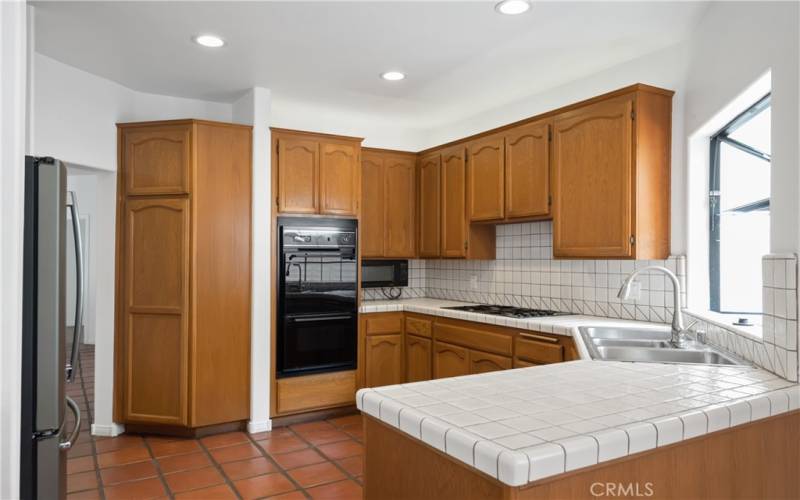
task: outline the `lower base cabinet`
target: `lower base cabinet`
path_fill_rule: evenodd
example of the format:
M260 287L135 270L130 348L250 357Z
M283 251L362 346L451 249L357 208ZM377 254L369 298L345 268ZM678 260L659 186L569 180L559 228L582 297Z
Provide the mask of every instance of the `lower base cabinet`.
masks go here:
M432 341L427 338L407 334L405 342L406 378L406 382L413 382L429 380L432 378L432 371L431 367L432 359L431 355Z
M470 373L474 374L490 372L504 370L512 368L512 362L511 358L491 354L478 351L470 350Z
M441 342L434 342L433 365L433 378L442 378L466 375L470 373L469 351L461 347Z
M375 387L402 383L404 378L403 367L403 341L402 334L393 334L389 335L366 336L366 360L365 383L367 387Z

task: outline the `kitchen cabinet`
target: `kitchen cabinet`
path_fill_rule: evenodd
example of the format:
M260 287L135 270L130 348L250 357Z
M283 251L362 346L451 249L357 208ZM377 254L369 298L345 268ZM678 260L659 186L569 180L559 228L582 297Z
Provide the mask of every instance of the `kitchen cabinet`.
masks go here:
M496 355L474 350L470 350L469 356L470 362L470 373L473 374L504 370L512 368L512 362L511 358Z
M465 257L468 249L467 232L467 220L465 215L466 203L466 172L465 149L462 145L451 148L441 152L442 180L441 208L442 212L441 233L441 256L446 257Z
M362 155L362 192L361 245L362 257L371 258L412 258L416 256L416 175L415 154L365 149Z
M470 374L469 350L458 346L437 341L434 341L433 364L433 379L443 378Z
M361 196L361 139L272 128L273 158L273 181L275 188L275 212L283 214L313 214L343 216L358 216Z
M403 341L402 334L392 334L390 335L374 335L366 337L366 352L365 387L375 387L402 383L404 378L403 367Z
M419 161L419 207L420 211L419 220L419 256L423 258L428 257L439 257L441 253L440 237L441 221L441 156L438 152L421 157Z
M504 140L505 152L505 217L509 220L520 218L545 217L550 216L550 167L549 122L541 121L516 127L506 132Z
M504 140L503 136L492 136L472 142L469 146L467 190L468 208L469 222L497 220L503 219L505 214L505 161Z
M427 338L406 334L405 349L406 372L405 381L410 382L423 381L431 379L431 364L432 360L431 355L432 341Z
M555 258L599 258L666 259L669 253L670 192L671 92L643 88L630 93L592 103L554 116L552 149L553 171L553 249Z
M118 124L118 143L121 161L118 172L118 193L115 354L115 421L132 425L194 428L245 420L249 417L250 377L250 266L251 127L190 119L164 122ZM184 146L192 143L193 154L185 154Z

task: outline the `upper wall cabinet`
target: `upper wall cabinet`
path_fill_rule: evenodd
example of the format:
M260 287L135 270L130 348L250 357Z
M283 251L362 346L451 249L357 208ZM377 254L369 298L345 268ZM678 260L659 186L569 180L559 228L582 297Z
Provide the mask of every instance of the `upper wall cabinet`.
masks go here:
M663 259L669 255L670 186L671 92L645 88L623 95L603 100L560 114L554 118L552 152L554 179L554 207L553 248L555 257L576 258L616 258Z
M441 256L446 257L465 257L468 247L468 243L466 235L467 220L465 216L466 200L466 148L462 145L442 151L441 155L442 173L441 218Z
M291 131L279 129L272 129L273 153L273 181L277 187L275 200L277 212L281 213L337 215L342 216L358 216L359 210L361 173L360 162L360 145L361 139Z
M505 215L507 219L537 217L546 217L550 215L550 168L549 123L540 121L516 127L506 132L504 140L505 150Z
M396 258L412 258L416 256L416 167L414 154L379 150L364 150L362 154L362 186L361 251L362 257L369 258L391 257Z
M149 195L184 194L189 192L190 177L189 168L191 157L191 125L175 125L154 126L154 128L126 130L121 145L123 156L122 160L126 166L125 195Z
M474 142L469 145L468 176L467 184L468 194L468 212L470 221L482 221L503 219L505 210L505 172L504 141L502 136L492 136Z
M420 211L419 222L419 256L423 258L428 257L439 257L441 252L440 241L441 211L441 155L437 152L422 157L419 161L419 207Z

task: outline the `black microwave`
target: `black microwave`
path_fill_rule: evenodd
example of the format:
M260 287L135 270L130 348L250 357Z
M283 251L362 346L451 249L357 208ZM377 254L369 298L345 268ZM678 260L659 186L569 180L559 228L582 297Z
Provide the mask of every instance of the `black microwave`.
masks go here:
M361 269L361 288L396 287L403 287L408 286L408 260L362 260Z

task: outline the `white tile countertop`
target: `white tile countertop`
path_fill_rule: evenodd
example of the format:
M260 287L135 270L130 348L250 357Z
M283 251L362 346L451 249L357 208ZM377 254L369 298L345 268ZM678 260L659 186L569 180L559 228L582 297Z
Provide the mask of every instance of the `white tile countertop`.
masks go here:
M510 486L521 486L533 481L673 443L800 408L800 386L754 367L633 363L581 360L571 362L360 390L357 394L357 406L362 411Z
M753 366L732 366L631 363L589 360L577 331L577 326L628 323L632 321L574 315L520 320L440 309L464 303L427 299L392 300L362 303L361 312L409 311L573 336L585 360L360 390L357 395L358 409L511 486L521 486L533 481L673 443L800 408L800 386ZM665 325L650 324L655 329Z

